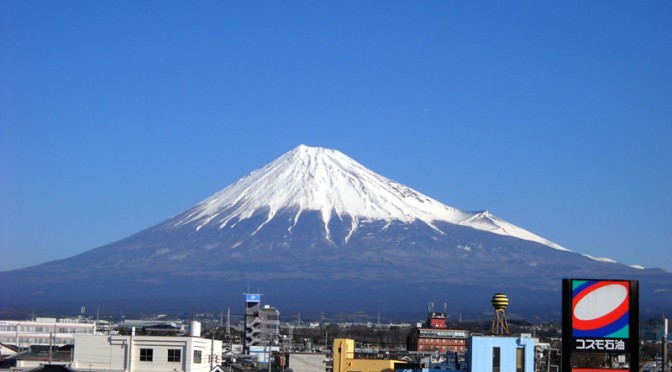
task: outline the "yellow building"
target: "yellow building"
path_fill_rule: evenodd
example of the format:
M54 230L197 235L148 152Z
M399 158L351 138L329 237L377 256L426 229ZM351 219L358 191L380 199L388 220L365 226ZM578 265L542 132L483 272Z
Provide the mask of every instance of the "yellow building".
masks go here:
M355 342L351 339L334 339L333 350L333 372L393 372L395 363L406 363L398 360L355 359Z

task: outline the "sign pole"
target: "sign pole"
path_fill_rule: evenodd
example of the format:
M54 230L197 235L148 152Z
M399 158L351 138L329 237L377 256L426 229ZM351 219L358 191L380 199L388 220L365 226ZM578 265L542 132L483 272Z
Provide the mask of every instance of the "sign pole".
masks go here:
M630 368L630 372L639 372L640 359L639 346L640 335L639 334L639 282L635 280L630 280L630 290L629 294L631 307L629 308L630 314Z
M571 347L572 329L571 325L572 309L572 288L571 279L563 279L562 284L562 294L563 298L562 305L562 349L561 368L562 372L571 372Z

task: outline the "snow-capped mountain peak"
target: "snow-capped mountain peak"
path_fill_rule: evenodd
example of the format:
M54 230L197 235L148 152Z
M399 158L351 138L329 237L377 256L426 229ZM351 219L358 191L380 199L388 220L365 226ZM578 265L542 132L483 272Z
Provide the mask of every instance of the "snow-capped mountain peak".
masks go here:
M370 220L399 221L406 223L421 221L439 231L434 222L441 221L462 225L503 235L508 235L541 243L556 249L567 250L558 245L498 218L487 212L466 212L443 204L410 188L375 173L337 150L300 145L260 169L255 171L200 203L183 218L177 221L176 226L195 222L197 230L209 224L216 224L222 229L232 221L247 219L260 212L266 213L267 219L256 231L260 229L281 210L291 210L295 212L294 223L304 211L317 211L321 214L327 239L330 237L329 222L334 214L340 217L347 215L351 217L350 235L357 229L359 222Z

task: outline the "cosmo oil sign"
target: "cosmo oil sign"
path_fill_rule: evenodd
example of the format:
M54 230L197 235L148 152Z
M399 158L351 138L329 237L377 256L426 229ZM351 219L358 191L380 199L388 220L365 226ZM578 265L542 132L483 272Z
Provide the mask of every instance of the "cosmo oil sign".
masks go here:
M638 362L638 324L639 320L638 307L638 282L629 280L563 279L563 349L568 350L572 353L592 352L616 355L623 354L630 354L630 365L633 361Z

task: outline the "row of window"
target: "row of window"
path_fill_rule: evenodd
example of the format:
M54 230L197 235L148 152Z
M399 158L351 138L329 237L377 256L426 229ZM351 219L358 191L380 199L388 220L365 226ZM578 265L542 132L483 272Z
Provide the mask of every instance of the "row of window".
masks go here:
M465 340L461 339L456 340L454 339L419 339L418 343L425 343L425 344L430 343L434 343L441 344L439 343L447 344L445 343L454 344L466 344Z
M449 330L423 329L420 329L419 332L420 337L451 337L466 338L467 336L467 331Z
M421 345L418 347L418 351L432 351L436 350L447 351L466 351L466 347L460 346L454 346L456 347L450 346L425 346Z
M167 349L167 362L181 362L182 349ZM139 361L152 362L154 358L154 350L147 348L140 348ZM202 363L202 350L194 350L193 358L193 362L198 364Z
M7 326L0 326L0 332L17 332L17 327L19 332L30 333L43 333L47 332L62 333L85 333L90 334L94 333L94 327L92 326L81 327L63 326Z
M23 345L49 345L50 341L49 337L32 337L24 335L19 335L18 344ZM73 338L64 338L52 336L51 343L56 344L64 344L73 343ZM0 343L7 344L17 344L17 339L14 335L10 337L0 337Z

